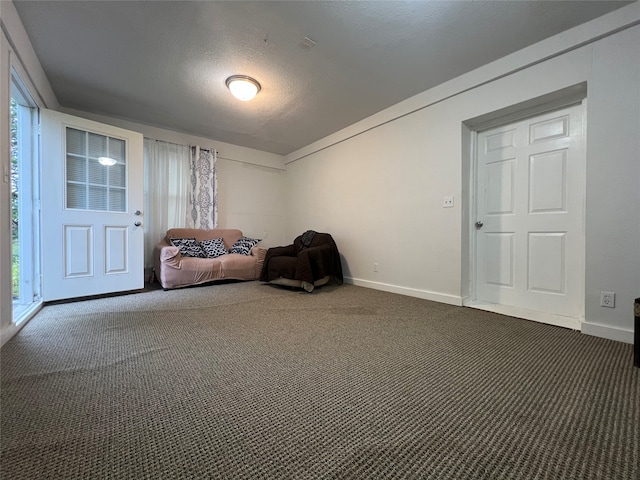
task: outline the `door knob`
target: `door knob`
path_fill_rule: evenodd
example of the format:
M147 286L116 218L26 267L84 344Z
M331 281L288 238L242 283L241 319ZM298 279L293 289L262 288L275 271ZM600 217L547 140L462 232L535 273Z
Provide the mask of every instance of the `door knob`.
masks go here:
M475 227L478 229L482 228L484 224L483 223L482 221L479 221L475 222Z
M134 221L134 226L138 227L141 226L141 222L140 221L136 221L135 223Z

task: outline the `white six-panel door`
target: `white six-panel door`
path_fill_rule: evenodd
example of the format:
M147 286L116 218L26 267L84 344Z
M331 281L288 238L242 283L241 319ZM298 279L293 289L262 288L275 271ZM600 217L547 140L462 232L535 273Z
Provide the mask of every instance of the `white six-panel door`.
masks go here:
M143 139L141 134L48 110L41 110L42 180L43 300L48 301L139 289L144 286L142 206L143 202ZM100 163L99 157L112 158L116 164L108 166Z
M479 133L477 147L476 297L479 304L507 307L496 311L578 329L583 310L584 246L583 220L584 168L582 106L571 107Z

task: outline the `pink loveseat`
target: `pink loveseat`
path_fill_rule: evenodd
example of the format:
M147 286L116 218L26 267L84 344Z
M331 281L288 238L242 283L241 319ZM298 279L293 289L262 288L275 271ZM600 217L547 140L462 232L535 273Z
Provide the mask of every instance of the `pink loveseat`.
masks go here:
M154 252L155 276L165 290L206 283L211 281L232 279L241 280L254 280L259 279L267 249L255 245L247 255L229 253L213 258L200 258L183 256L178 247L172 245L169 239L194 238L199 242L222 238L227 251L243 236L242 231L235 229L213 229L209 230L178 228L167 230L165 238L156 246Z

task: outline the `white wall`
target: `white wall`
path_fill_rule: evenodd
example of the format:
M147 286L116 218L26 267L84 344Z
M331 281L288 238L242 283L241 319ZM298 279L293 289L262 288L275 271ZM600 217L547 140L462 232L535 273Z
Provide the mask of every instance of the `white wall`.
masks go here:
M640 295L640 31L640 26L593 44L593 58L591 83L588 100L586 228L586 321L583 332L632 342L633 322L633 300ZM616 291L616 308L612 310L599 306L601 291ZM610 328L619 329L618 334L610 334Z
M640 6L636 3L504 58L416 96L287 156L287 196L290 200L287 228L290 236L311 228L332 233L344 257L345 273L353 283L460 305L468 282L468 252L466 221L460 200L468 194L463 131L463 122L586 81L587 87L586 287L584 332L632 342L633 322L632 299L640 294L640 228L639 216L640 144ZM616 309L606 309L599 306L600 290L617 292ZM442 196L454 195L458 202L454 209L442 209ZM379 263L379 272L373 273L373 262Z

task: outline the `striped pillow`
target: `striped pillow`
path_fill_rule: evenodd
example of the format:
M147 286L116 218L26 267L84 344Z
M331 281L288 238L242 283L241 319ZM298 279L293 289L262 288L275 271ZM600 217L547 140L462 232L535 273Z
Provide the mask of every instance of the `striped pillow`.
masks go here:
M255 245L261 241L260 239L254 239L242 236L238 241L236 241L229 251L229 253L235 253L245 255L249 255L250 251Z

